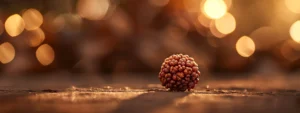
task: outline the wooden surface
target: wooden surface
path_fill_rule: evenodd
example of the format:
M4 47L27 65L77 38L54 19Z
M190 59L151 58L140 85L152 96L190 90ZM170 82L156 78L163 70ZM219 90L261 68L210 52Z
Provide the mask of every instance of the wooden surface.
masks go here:
M95 76L88 76L84 77L80 76L58 76L36 77L0 77L0 112L3 113L98 113L102 112L107 113L184 113L194 112L201 113L216 113L220 112L225 113L300 113L300 95L298 77L275 77L271 79L265 78L258 78L254 77L242 79L210 79L202 80L192 92L170 92L160 86L156 77L127 77L115 78L109 81Z

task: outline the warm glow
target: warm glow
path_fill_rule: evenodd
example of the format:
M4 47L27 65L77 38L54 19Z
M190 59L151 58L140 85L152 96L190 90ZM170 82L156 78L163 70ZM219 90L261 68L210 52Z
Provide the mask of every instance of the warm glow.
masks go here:
M23 18L25 23L25 29L28 30L34 30L38 28L42 25L43 21L43 17L42 15L38 10L34 9L29 9L25 11L22 15Z
M117 10L109 17L112 19L109 19L108 23L110 26L110 28L114 34L121 36L126 36L132 33L133 31L131 24L132 25L130 18L131 19L128 14L122 10Z
M65 21L61 13L61 15L55 15L55 13L54 13L50 11L50 12L47 13L43 16L45 17L44 20L43 26L44 30L49 32L52 33L56 33L60 31L61 31L65 24Z
M254 41L249 37L247 36L243 36L237 41L236 45L236 49L239 55L241 55L243 57L248 57L252 55L255 51L255 45Z
M75 14L64 14L62 15L61 15L57 18L59 19L55 19L55 22L54 22L56 26L59 26L57 27L64 30L62 31L71 32L79 32L81 27L81 24L82 20L80 16ZM60 23L62 24L59 24Z
M263 26L253 31L250 35L251 39L255 42L256 50L267 50L271 49L276 46L281 42L287 39L286 38L285 36L280 36L282 35L281 32L282 30L275 28L272 26Z
M218 47L219 46L218 39L213 37L207 37L206 40L207 38L207 42L210 46L214 47Z
M60 16L55 17L53 21L52 20L52 24L53 30L51 31L56 32L57 32L61 31L64 27L66 22L65 21L65 17L64 19L63 15L58 15Z
M202 2L202 6L203 5L202 0L183 0L183 4L186 11L189 12L193 12L191 13L198 12L199 12L199 8Z
M77 4L77 11L79 15L83 18L84 18L91 20L99 20L103 18L106 14L108 10L110 5L109 0L79 0Z
M229 34L233 32L235 30L236 26L236 22L234 16L229 13L228 13L219 19L215 20L215 23L217 30L223 34Z
M299 4L300 6L300 0L285 0L285 3L288 9L292 12L296 13L300 13L300 9Z
M225 3L227 7L227 9L230 9L232 5L232 0L224 0Z
M12 16L8 17L5 23L5 27L6 31L9 35L13 37L17 36L22 33L22 32L24 29L25 25L24 21L20 15L16 14L13 14L15 15L10 15Z
M210 27L210 31L214 36L218 38L222 38L226 36L226 34L224 34L218 31L214 23L215 22L211 22Z
M296 42L291 39L289 40L287 40L286 43L291 46L293 50L298 51L300 51L300 44ZM300 57L300 56L299 55L299 57Z
M3 23L0 19L0 35L4 32L4 28Z
M48 44L44 44L42 45L37 49L36 53L36 57L39 62L43 65L45 66L50 64L54 61L55 55L55 53L51 46L48 45Z
M204 15L202 14L198 16L198 20L202 26L206 27L210 27L211 19L208 18Z
M79 15L75 14L68 13L64 14L56 15L51 12L50 12L45 15L44 14L45 20L45 21L43 25L44 30L52 33L63 32L68 33L72 33L79 32L81 28L82 20L82 19Z
M155 6L161 7L167 5L169 2L169 0L149 0L150 4L154 5Z
M6 64L12 61L15 57L15 50L13 46L13 45L8 42L6 42L0 45L0 61L4 64Z
M292 62L298 60L300 57L298 51L297 53L297 48L293 47L294 46L293 43L296 43L290 40L288 40L286 41L281 45L280 50L281 55L287 60ZM297 42L295 45L299 45Z
M212 19L216 19L220 18L225 15L227 11L227 7L224 1L222 0L206 0L204 4L204 11L207 16Z
M28 44L28 45L32 47L36 47L41 44L44 40L45 39L45 35L42 29L38 28L38 29L30 31L26 34L28 34L26 38L27 38Z
M300 43L300 20L299 20L294 23L292 25L290 29L290 35L293 40L298 43Z

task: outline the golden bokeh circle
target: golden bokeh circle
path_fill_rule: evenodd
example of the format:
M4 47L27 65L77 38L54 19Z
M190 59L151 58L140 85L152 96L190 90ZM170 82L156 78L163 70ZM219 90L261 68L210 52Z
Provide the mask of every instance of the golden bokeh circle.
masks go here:
M25 29L28 30L34 30L38 28L42 25L43 21L43 16L38 10L34 9L29 9L25 11L22 15L23 18L25 23Z
M214 21L210 23L210 33L216 37L218 38L222 38L226 36L226 34L224 34L218 31L216 27L215 22Z
M233 32L236 28L236 21L233 15L229 13L226 14L222 17L218 19L215 20L215 23L217 30L223 34L229 34Z
M208 18L203 14L201 14L198 16L198 20L201 25L205 27L210 27L210 24L212 20Z
M291 39L292 38L295 42L300 43L300 20L299 20L295 22L291 25L289 32L290 32Z
M12 14L14 15L9 16L5 22L5 29L9 36L10 35L11 37L15 37L22 33L25 27L25 23L23 19L20 15L16 14Z
M49 65L54 61L55 57L55 53L52 47L51 46L47 44L44 44L40 46L36 51L36 57L37 59L40 63L41 64L45 66Z
M211 18L212 19L216 19L220 18L226 14L227 10L227 6L223 0L206 0L204 3L203 10L207 17Z
M254 42L250 37L246 36L241 36L243 37L239 38L236 44L236 50L239 55L243 57L248 57L252 55L255 51L255 44Z
M15 57L15 50L14 46L10 43L8 42L6 42L0 45L0 61L4 64L6 64L12 61Z
M28 45L31 47L36 47L40 45L45 39L45 35L42 29L40 28L30 31L27 32L27 37L26 37Z
M110 4L109 0L79 0L77 4L77 12L80 17L85 18L91 20L99 20L103 18L106 14L108 11Z
M285 0L285 4L286 6L291 12L296 13L300 13L300 9L299 4L300 6L300 0Z

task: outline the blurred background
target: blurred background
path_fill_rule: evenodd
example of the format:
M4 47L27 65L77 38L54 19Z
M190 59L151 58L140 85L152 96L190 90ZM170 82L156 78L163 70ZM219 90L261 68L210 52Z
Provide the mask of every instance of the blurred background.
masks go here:
M74 73L92 73L115 74L124 73L158 73L161 65L165 58L173 54L181 53L191 55L199 65L201 72L218 73L276 72L282 72L286 73L299 71L300 63L300 0L32 0L28 1L22 0L0 0L0 71L7 74L14 73L28 74L33 73L48 73L60 71L66 71Z

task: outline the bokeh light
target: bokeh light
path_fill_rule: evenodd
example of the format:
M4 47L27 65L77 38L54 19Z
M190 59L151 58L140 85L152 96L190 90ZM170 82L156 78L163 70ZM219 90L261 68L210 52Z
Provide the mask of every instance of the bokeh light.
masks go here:
M56 15L51 12L48 12L45 16L45 21L43 25L44 29L49 32L54 33L60 32L64 30L71 31L75 30L76 31L80 30L81 23L81 19L78 15L74 14L62 14Z
M20 15L16 14L14 14L9 17L7 19L5 23L5 27L6 31L9 35L13 37L17 36L22 33L25 27L25 23L23 19Z
M263 51L271 49L277 45L279 43L285 40L285 37L281 35L279 31L273 27L268 26L265 26L261 27L253 31L250 35L250 36L253 40L255 43L257 51L258 50L263 50Z
M252 55L255 51L255 45L254 41L249 37L247 36L243 36L240 38L239 39L236 44L236 49L239 55L243 57L248 57Z
M6 64L12 61L15 57L15 50L13 45L8 42L6 42L0 45L0 61L4 64Z
M43 21L43 17L42 15L38 10L34 9L29 9L25 11L22 15L23 18L25 23L25 29L28 30L34 30L38 28L42 25Z
M82 19L79 15L75 14L68 13L56 15L50 12L45 15L45 21L43 25L43 28L47 31L53 33L62 32L70 34L74 33L78 33L81 29Z
M295 22L294 22L290 28L290 32L289 30L291 38L295 41L295 42L300 43L300 20L299 20Z
M155 6L161 7L167 5L169 2L169 0L149 0L149 3Z
M111 16L108 22L113 33L119 36L127 36L133 32L132 23L131 17L130 19L128 15L128 14L122 10L116 10Z
M42 45L37 49L36 53L36 57L37 59L40 63L41 64L45 66L49 65L54 61L55 57L55 53L51 46L48 45L48 44L44 44Z
M212 20L208 18L203 14L201 14L198 16L198 20L202 26L206 27L210 27L210 24Z
M218 31L216 27L215 22L211 22L210 26L210 30L211 34L212 34L216 37L218 38L222 38L226 36L226 34L224 34Z
M56 33L61 31L64 27L66 22L65 21L63 14L58 15L57 16L54 12L51 11L47 12L44 16L44 21L43 26L42 26L45 31L52 33Z
M99 20L103 18L106 14L108 10L110 5L109 0L79 0L77 4L77 11L79 15L83 18L84 18L91 20Z
M42 29L38 28L38 29L30 31L29 31L25 34L27 34L26 40L27 38L28 45L31 47L36 47L41 44L44 40L45 39L45 35Z
M295 42L291 40L288 40L286 41L281 45L280 50L280 54L287 60L291 62L293 62L299 59L300 58L299 47L295 48L295 45L299 45L298 46L300 45ZM294 44L295 43L297 44Z
M64 14L60 15L60 16L56 18L54 22L58 29L59 28L64 30L62 31L70 32L68 33L75 32L79 32L81 28L81 26L82 20L80 16L75 14Z
M0 34L1 36L4 31L4 28L3 23L0 19Z
M217 30L223 34L229 34L233 32L235 30L236 26L236 22L234 16L229 13L226 14L222 17L220 19L216 19L215 22L215 23Z
M216 19L220 18L225 15L227 11L227 7L224 1L222 0L206 0L204 4L203 10L206 15L210 18L212 19Z
M54 31L54 32L58 32L62 30L64 27L66 22L65 21L64 17L61 15L59 16L57 16L53 21L53 26L55 30Z
M300 4L300 0L285 0L285 3L288 9L292 12L296 13L300 13L300 9L299 4Z

